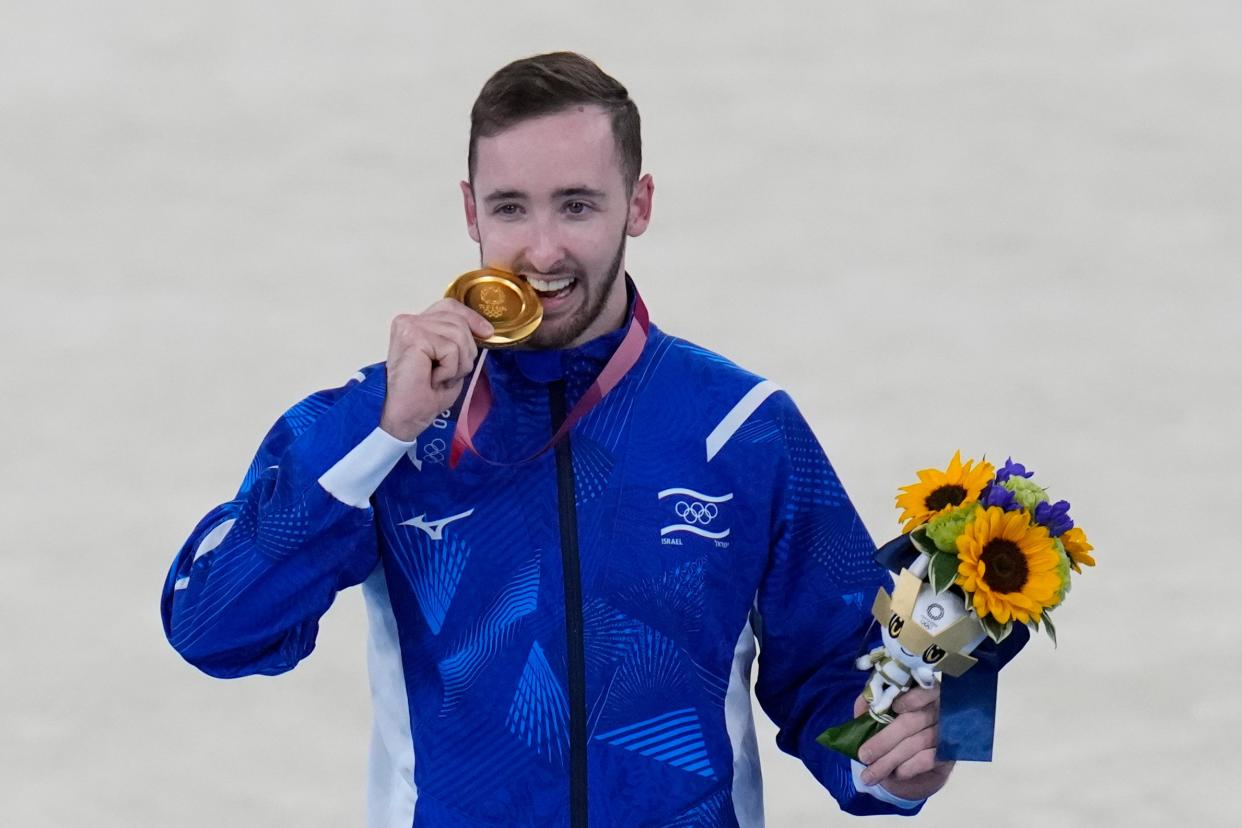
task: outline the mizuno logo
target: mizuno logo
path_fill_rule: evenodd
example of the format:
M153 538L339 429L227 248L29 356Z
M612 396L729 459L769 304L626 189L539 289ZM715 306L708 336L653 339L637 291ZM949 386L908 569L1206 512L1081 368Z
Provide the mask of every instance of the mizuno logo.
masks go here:
M428 522L425 513L403 522L399 525L413 527L424 531L431 540L438 541L442 539L444 530L447 525L455 521L471 516L475 510L472 508L465 512Z
M669 503L672 508L672 516L679 521L662 527L660 531L661 537L676 533L688 533L719 541L729 536L731 529L727 528L713 530L709 529L722 516L720 505L733 499L733 492L722 495L710 495L685 488L669 488L658 493L658 499Z

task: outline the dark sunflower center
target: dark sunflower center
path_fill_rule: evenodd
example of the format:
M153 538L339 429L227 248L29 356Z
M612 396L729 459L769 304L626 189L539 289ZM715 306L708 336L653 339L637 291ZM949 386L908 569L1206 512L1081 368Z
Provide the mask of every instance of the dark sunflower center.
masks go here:
M1002 593L1020 592L1026 583L1029 571L1026 559L1017 545L1012 541L1001 538L994 538L986 543L980 555L980 560L985 566L983 580L992 591Z
M963 487L955 484L949 484L938 487L925 498L925 507L930 511L938 511L948 506L960 505L966 498L967 492Z

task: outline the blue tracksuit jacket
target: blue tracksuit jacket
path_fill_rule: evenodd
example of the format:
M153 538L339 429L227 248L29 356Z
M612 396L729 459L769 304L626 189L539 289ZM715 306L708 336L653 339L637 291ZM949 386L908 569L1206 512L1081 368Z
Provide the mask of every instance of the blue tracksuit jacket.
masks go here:
M761 826L760 776L750 700L750 671L758 643L757 699L779 728L778 745L801 759L844 809L853 813L909 813L919 806L859 791L856 766L813 741L825 727L846 720L865 678L851 663L866 638L871 600L887 576L873 560L874 546L811 431L786 393L723 358L653 328L639 363L557 448L523 465L495 466L468 453L455 471L446 462L455 416L448 411L411 446L377 429L386 388L383 364L366 367L342 387L313 394L285 413L264 439L237 496L203 518L173 562L163 593L162 614L168 640L190 662L215 677L274 674L291 669L313 649L319 620L339 590L363 583L370 623L369 660L375 709L368 822L376 826ZM618 331L566 352L492 352L488 364L495 403L475 442L487 457L521 459L540 447L601 369L621 338Z

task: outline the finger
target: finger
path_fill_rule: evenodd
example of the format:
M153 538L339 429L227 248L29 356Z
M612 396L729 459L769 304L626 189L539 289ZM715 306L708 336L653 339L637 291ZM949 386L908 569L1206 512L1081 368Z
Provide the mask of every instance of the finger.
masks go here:
M447 408L452 405L459 395L463 384L463 378L458 378L434 385L436 393L440 395L440 399L443 401L442 408Z
M889 752L899 743L924 730L935 727L938 721L936 711L925 708L897 716L892 723L863 743L859 751L859 759L865 764L870 764Z
M390 364L395 362L399 356L417 342L419 335L419 317L411 314L400 314L394 317L390 325L390 338L388 354L388 360Z
M427 358L405 359L400 357L408 352L404 349L393 348L394 352L390 356L387 362L388 374L388 387L389 395L404 389L408 392L419 393L430 386L433 362Z
M435 312L449 313L465 321L472 335L480 339L490 337L494 332L494 328L491 322L474 310L454 299L443 299L428 308L428 313Z
M458 345L461 356L461 365L459 366L464 374L468 374L472 369L479 352L478 342L468 326L463 325L459 318L455 317L448 321L443 335L449 336Z
M442 356L440 340L449 339L455 342L468 343L472 338L463 320L451 313L417 315L403 314L394 318L391 328L389 350L389 360L394 363L409 354L424 354L437 361Z
M864 696L860 693L856 699L853 708L855 717L863 714L868 708L868 704Z
M442 382L470 375L478 355L478 347L473 337L460 320L434 319L426 323L428 334L439 342L436 348L443 347L454 349L456 356L454 361L455 371L448 375L442 371L437 373L436 382Z
M888 751L867 766L862 775L863 782L868 785L877 784L888 778L897 768L921 752L932 748L933 759L937 733L933 727L920 731L896 744Z
M915 711L938 704L939 698L939 687L931 688L915 687L901 694L894 703L893 709L896 714L901 714Z
M469 356L471 363L477 355L479 340L491 335L492 331L490 326L486 333L481 335L471 327L469 320L461 314L444 308L423 314L424 324L446 335L452 330L452 336L464 344L464 354Z
M936 759L936 750L935 746L920 751L897 767L892 775L896 780L907 781L926 774L934 774L940 776L947 776L953 768L953 762L941 762Z
M421 315L425 315L447 310L455 305L462 305L458 300L446 297L438 300L427 307Z
M458 345L452 339L441 336L430 336L423 351L432 362L432 366L429 379L432 386L438 386L459 377L460 351Z

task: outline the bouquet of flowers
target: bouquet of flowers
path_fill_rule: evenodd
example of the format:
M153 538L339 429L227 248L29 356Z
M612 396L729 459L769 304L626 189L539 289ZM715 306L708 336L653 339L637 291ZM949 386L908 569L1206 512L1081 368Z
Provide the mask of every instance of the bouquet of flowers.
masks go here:
M986 461L962 461L958 451L946 470L926 469L918 472L919 482L901 488L897 499L904 534L879 550L876 559L898 574L892 595L881 588L871 611L881 626L882 646L857 659L858 668L872 671L864 694L869 706L864 715L821 733L820 743L856 758L859 745L893 719L887 712L897 696L915 683L928 688L943 675L961 677L983 657L974 651L988 649L990 679L961 684L967 691L950 694L947 682L941 700L941 758L990 758L996 671L1026 642L1027 634L1006 652L998 650L1019 623L1033 630L1043 629L1055 643L1056 635L1050 612L1062 604L1070 589L1072 576L1095 564L1086 535L1071 519L1067 500L1053 502L1045 490L1033 481L1033 473L1010 459L998 470ZM980 712L986 720L986 740L973 733L976 749L946 748L946 718L953 723L954 705L971 707L971 727L978 732Z

